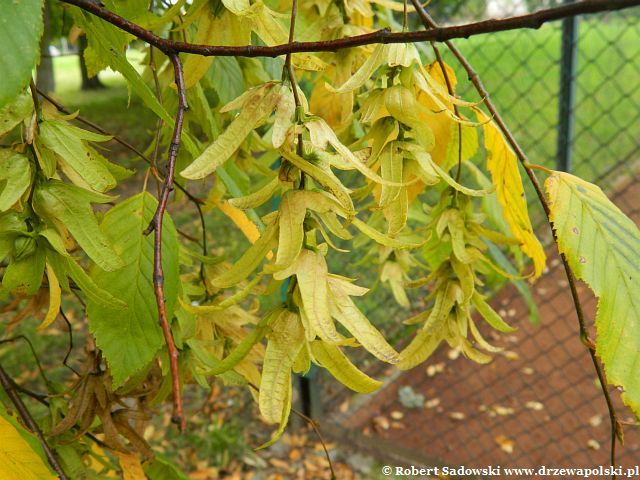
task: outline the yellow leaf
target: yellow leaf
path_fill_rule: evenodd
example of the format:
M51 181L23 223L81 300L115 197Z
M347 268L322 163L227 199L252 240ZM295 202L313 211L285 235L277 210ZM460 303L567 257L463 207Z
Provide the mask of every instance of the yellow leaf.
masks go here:
M513 234L521 243L521 250L532 259L534 266L534 278L539 277L545 265L546 255L539 241L533 231L529 214L523 185L518 166L518 161L514 152L509 146L493 121L489 122L487 117L482 111L477 109L476 113L479 121L484 123L484 140L488 155L487 167L491 174L496 191L497 198L503 210L503 214Z
M433 100L431 96L420 90L417 97L418 103L427 108L420 112L419 118L429 126L434 135L434 146L430 152L433 159L438 165L443 165L447 157L447 151L452 139L452 130L455 124L454 120L445 112L441 112L439 106ZM443 86L446 86L442 70L438 62L436 61L426 67L427 73ZM455 89L456 81L456 77L453 71L449 66L445 64L445 69L452 88ZM453 110L453 103L444 100L444 104L447 110Z
M399 12L403 12L406 7L406 12L415 12L415 8L411 5L406 5L406 3L400 2L396 2L392 0L371 0L371 3L379 5L387 9Z
M387 61L387 65L391 67L395 67L399 66L408 67L415 63L420 64L420 58L417 49L413 44L397 43L388 45Z
M293 93L290 87L283 84L280 88L280 97L276 107L276 111L274 119L274 124L272 132L272 143L275 148L280 148L285 141L287 132L292 125L292 122L296 107Z
M385 90L385 104L386 108L393 117L407 126L411 127L413 136L416 140L425 150L430 151L433 147L435 142L433 133L429 127L418 118L423 107L416 100L412 91L405 87L400 85L396 85Z
M320 341L315 341L311 343L311 349L317 363L321 366L329 371L336 379L349 388L360 393L370 393L378 389L383 383L370 377L358 369L348 358L339 347Z
M49 307L45 318L41 324L37 327L37 331L43 330L48 326L56 319L60 309L61 301L61 289L57 277L48 262L46 265L47 277L49 285Z
M330 303L331 315L343 325L356 339L364 348L377 358L388 363L395 364L398 360L398 354L388 343L382 335L369 321L353 302L349 296L343 289L340 283L333 282L329 284L332 295L330 297L331 301Z
M243 211L230 204L229 202L223 201L216 204L220 211L224 213L242 232L245 236L252 244L256 242L260 236L260 233L257 226L251 221Z
M304 231L303 224L307 209L305 203L300 201L302 196L295 194L299 192L289 191L284 194L281 200L279 211L279 237L278 248L276 256L276 265L278 269L283 269L293 264L301 251L304 238Z
M411 341L400 354L397 368L401 370L408 370L424 362L435 350L442 340L442 336L423 330L419 330L415 337Z
M293 55L292 60L293 66L298 69L310 71L323 71L328 65L318 57L314 55L304 53L302 54L297 54Z
M243 20L234 14L224 10L220 16L214 16L210 8L200 8L194 16L194 21L198 23L196 33L191 43L213 45L225 45L236 46L249 44L251 31ZM212 64L215 57L205 57L198 55L187 55L184 64L184 79L186 88L192 88L204 76Z
M404 308L410 308L410 302L404 288L405 276L401 266L398 262L392 261L386 261L383 267L380 276L380 281L384 283L388 283L391 288L394 298L398 304Z
M398 150L394 142L390 142L383 150L380 156L381 175L384 180L398 184L402 182L403 168L404 157ZM382 185L380 197L378 201L379 206L384 207L388 206L391 202L397 199L403 187L386 185Z
M246 98L244 107L239 114L221 135L208 147L185 169L180 173L185 179L200 179L213 172L228 159L241 145L249 133L261 123L274 109L280 96L275 88L276 83L270 83L261 88L255 89L251 98Z
M13 425L0 414L0 477L4 480L48 480L57 478L50 471L38 454L34 451Z
M336 65L328 67L325 71L324 77L319 77L314 86L309 102L310 111L315 114L321 117L336 131L340 131L348 126L350 120L352 115L353 105L353 92L338 94L334 93L327 88L324 78L333 83L340 83L346 81L349 77L351 73L351 68L355 55L351 52L338 52L336 55Z
M244 14L249 8L250 4L249 0L221 0L227 10L231 11L234 15L238 15L240 16Z
M322 150L326 148L327 143L331 145L346 161L368 178L379 183L386 183L381 177L371 170L347 147L338 139L335 133L327 124L323 119L316 119L311 121L306 122L305 125L309 132L311 141L314 146Z
M355 213L353 202L350 195L351 191L341 183L340 179L336 177L329 167L325 168L311 163L292 152L283 149L279 153L298 168L312 177L316 181L328 189L336 198L346 213L347 217L353 217Z
M130 454L117 451L114 451L115 455L118 457L123 476L123 480L146 480L147 478L144 472L139 455L137 454Z
M300 254L296 270L296 276L305 313L311 327L320 338L328 342L338 343L343 340L337 331L329 312L328 288L327 284L328 278L328 271L326 262L321 253L304 249Z
M291 385L291 369L293 365L304 340L304 332L298 316L285 309L272 324L272 331L268 336L268 341L265 353L259 392L259 410L267 423L280 423L284 416L283 412L288 402L287 398Z
M447 85L444 74L439 61L434 61L426 67L428 74L435 80L439 83L444 87L448 86ZM455 88L457 83L457 79L454 70L447 64L443 62L445 69L446 75L453 93L455 93Z
M329 86L326 88L336 93L343 93L352 91L362 86L371 78L374 71L386 61L388 54L388 45L379 44L359 69L346 81L340 87L336 88Z
M214 38L216 33L220 31L220 21L211 14L208 8L203 8L198 11L196 22L197 28L197 32L192 41L197 44L216 44ZM214 57L205 57L193 55L188 55L184 63L183 72L184 70L184 82L186 88L191 88L204 76L214 60Z

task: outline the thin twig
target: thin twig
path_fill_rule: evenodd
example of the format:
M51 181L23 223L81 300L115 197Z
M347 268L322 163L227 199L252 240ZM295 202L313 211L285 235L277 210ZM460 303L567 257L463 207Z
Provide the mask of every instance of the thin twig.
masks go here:
M154 264L153 281L159 316L159 322L162 329L168 351L172 381L173 410L172 421L178 425L181 432L186 429L186 422L180 388L179 359L179 353L174 341L166 311L164 289L164 279L162 263L162 237L163 219L170 194L173 188L176 159L180 145L185 112L188 108L182 66L178 53L173 53L169 55L174 68L174 73L178 94L178 107L172 139L169 149L166 174L155 214L144 234L147 235L154 231Z
M445 66L445 63L438 48L434 42L430 42L444 78L447 90L450 96L454 97L454 89ZM457 182L460 182L462 163L462 124L457 121L458 139L458 156L457 169L455 178ZM456 118L461 118L458 106L454 103L452 103ZM457 194L457 189L453 191Z
M73 338L72 325L62 308L60 308L59 312L67 326L69 334L68 336L69 340L69 345L67 351L63 360L63 364L79 377L82 375L77 371L70 365L68 364L68 360L73 349Z
M489 20L456 26L432 28L426 31L392 33L389 28L366 34L327 41L305 42L294 42L272 46L247 45L243 46L230 46L200 45L163 38L144 28L123 18L91 0L60 0L61 2L76 6L99 17L168 54L180 52L206 56L275 57L291 53L312 52L334 52L342 49L374 44L405 43L432 41L444 41L457 38L465 38L482 34L518 29L536 29L548 22L578 15L618 10L640 5L640 0L586 0L543 10L521 16Z
M315 432L319 439L327 460L331 474L331 480L335 480L337 478L335 474L330 456L324 439L320 431L318 426L318 422L299 411L293 408L292 407L292 412L307 422Z
M0 345L7 343L17 342L18 340L22 340L27 344L36 363L37 368L39 373L42 377L47 385L50 385L49 379L47 377L41 363L39 358L32 343L29 338L21 334L16 336L0 340Z
M43 449L49 463L58 476L62 480L67 480L68 478L55 456L53 451L48 444L40 428L23 402L15 388L12 380L0 365L0 384L15 407L19 414L23 422L36 436Z
M155 48L150 45L149 52L149 68L152 73L156 97L160 105L163 106L163 102L161 92L160 85L157 73L157 66L155 60ZM158 189L157 176L157 163L160 149L161 131L165 121L160 117L157 122L156 132L154 142L154 147L151 166L151 168L156 174L156 186ZM150 10L152 9L153 1L150 1Z
M536 192L538 198L547 218L556 245L558 245L558 240L550 218L550 208L540 184L534 172L529 163L526 155L509 129L490 98L488 92L477 73L457 47L450 41L444 42L467 73L470 80L473 84L499 128L513 149L516 155L526 172ZM579 325L581 341L587 348L599 380L601 389L606 402L610 419L611 438L610 453L610 460L612 468L616 466L616 440L621 434L622 427L618 419L607 385L605 375L596 355L595 345L589 335L582 306L577 289L575 276L565 255L559 251L568 282ZM411 0L426 29L439 27L433 19L424 9L418 0ZM612 478L616 479L615 467L612 471Z
M36 119L37 117L38 122L42 121L42 109L41 104L38 98L37 92L39 92L32 77L30 80L29 89L31 94L32 100L36 114Z
M289 78L296 108L296 121L300 120L297 117L301 104L300 96L294 70L292 63L292 52L286 55L284 67L286 74ZM288 40L290 44L294 42L295 30L298 6L297 0L293 0L292 4L289 35ZM304 156L303 141L302 132L298 136L297 154L302 157ZM301 178L300 187L304 188L304 182L305 174L301 171Z

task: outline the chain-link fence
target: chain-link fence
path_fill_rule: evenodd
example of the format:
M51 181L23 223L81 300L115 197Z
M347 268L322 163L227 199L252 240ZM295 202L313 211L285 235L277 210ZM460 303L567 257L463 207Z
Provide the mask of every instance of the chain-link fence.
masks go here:
M388 378L386 385L379 393L365 397L353 396L327 378L311 378L312 406L338 435L351 437L353 445L367 446L383 456L392 454L424 464L530 466L592 466L609 464L609 418L588 353L579 338L578 324L561 264L549 246L549 271L532 287L534 298L540 309L540 326L533 326L527 317L528 307L513 286L503 288L493 300L494 307L520 329L502 343L506 350L487 366L476 365L442 348L423 366L402 374L390 369L375 372ZM640 160L640 8L598 15L548 24L537 30L526 30L485 35L455 42L478 72L501 113L533 163L569 171L600 185L636 223L640 222L640 171L637 167ZM431 12L441 24L463 23L493 16L510 16L549 6L553 2L532 0L495 0L487 1L432 1ZM407 332L399 323L408 316L384 289L377 288L374 305L365 306L370 319L386 326L390 338L400 340ZM625 427L625 445L618 449L618 459L626 468L640 463L640 438L632 413L622 407L616 392L612 392ZM532 214L538 221L538 233L547 240L549 231L533 195L529 195ZM463 99L477 98L461 69L456 68ZM591 321L594 317L595 301L586 287L580 289ZM412 395L416 408L407 408L406 395ZM445 60L454 67L455 59L445 53Z

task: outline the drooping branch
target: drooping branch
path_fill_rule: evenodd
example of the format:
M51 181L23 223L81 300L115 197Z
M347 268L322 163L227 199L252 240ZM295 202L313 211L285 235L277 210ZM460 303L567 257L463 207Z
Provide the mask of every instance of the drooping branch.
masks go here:
M467 73L470 80L492 116L495 122L509 143L526 172L535 190L540 203L544 211L556 245L558 245L558 240L550 218L550 208L541 186L533 170L529 164L526 154L519 144L496 108L479 76L472 66L457 47L450 41L445 41L446 45ZM574 272L571 268L565 255L559 251L568 282L578 321L581 341L587 348L600 384L602 392L606 402L610 419L610 460L612 467L616 466L616 439L621 433L622 428L617 416L607 385L603 370L596 356L595 344L589 335L584 313L577 289L577 284ZM426 30L438 28L437 24L417 0L411 0L419 15ZM615 470L612 474L612 478L616 479Z
M496 32L519 29L536 29L548 22L573 16L618 10L640 5L640 0L588 0L567 4L525 15L495 20L489 20L456 26L431 28L425 31L392 33L389 28L366 34L327 41L307 42L293 42L272 46L247 45L243 46L226 46L202 45L170 40L160 37L140 26L89 0L60 0L61 2L76 6L99 17L142 40L156 47L165 53L180 52L208 56L273 57L294 53L309 52L333 52L343 49L372 44L403 43L434 41L442 42L448 40Z
M172 421L178 425L181 431L185 431L186 425L180 386L179 363L179 354L173 338L166 310L164 290L164 279L162 263L162 237L163 219L170 194L173 189L176 159L180 145L185 113L188 107L182 65L178 52L168 54L174 68L174 74L178 95L178 106L173 134L169 149L166 173L156 211L151 222L145 231L145 236L154 231L154 261L153 282L159 316L159 322L162 329L168 351L172 381L173 410Z
M49 463L58 476L62 480L67 480L68 478L58 461L53 451L48 444L41 430L36 422L33 418L17 391L16 387L13 381L0 365L0 384L15 407L23 422L27 427L30 430L34 433L43 449Z

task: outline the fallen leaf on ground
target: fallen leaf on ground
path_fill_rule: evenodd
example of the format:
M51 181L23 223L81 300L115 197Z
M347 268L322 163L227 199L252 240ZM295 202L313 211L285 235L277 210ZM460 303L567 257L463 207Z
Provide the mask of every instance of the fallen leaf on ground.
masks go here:
M396 410L391 412L390 415L393 420L401 420L403 417L404 419L404 413Z
M494 405L490 408L498 415L503 416L511 415L516 411L512 408L499 405Z
M503 435L500 435L494 438L496 443L500 448L502 450L506 453L511 454L514 450L515 442L511 439Z
M602 424L603 419L601 415L595 415L589 418L589 424L593 427L597 427Z
M425 408L430 409L437 407L441 403L440 399L436 397L429 400L425 401L424 406Z
M529 401L525 403L525 407L528 409L536 411L540 411L544 409L544 405L540 402L536 401Z
M441 363L438 363L427 366L426 371L426 373L428 377L432 377L439 373L443 372L445 368L445 363L443 362L439 362Z

